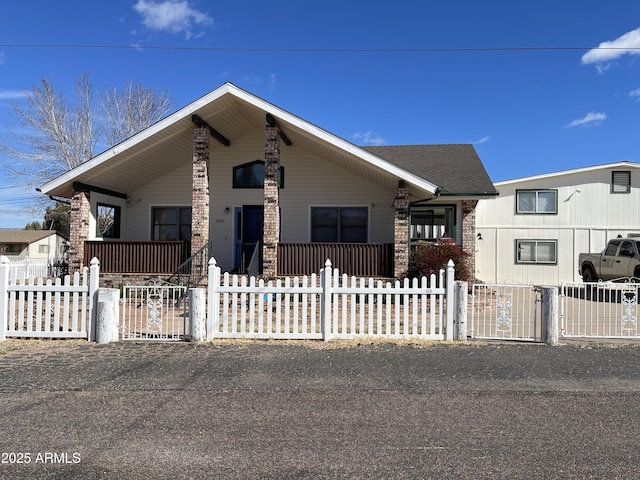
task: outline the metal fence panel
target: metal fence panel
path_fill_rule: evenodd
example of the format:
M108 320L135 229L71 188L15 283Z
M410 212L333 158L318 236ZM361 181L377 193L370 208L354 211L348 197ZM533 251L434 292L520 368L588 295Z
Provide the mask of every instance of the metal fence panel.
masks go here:
M639 336L637 323L638 313L638 292L640 288L640 283L614 283L610 282L572 283L567 282L562 284L560 307L561 335L565 337L631 338Z

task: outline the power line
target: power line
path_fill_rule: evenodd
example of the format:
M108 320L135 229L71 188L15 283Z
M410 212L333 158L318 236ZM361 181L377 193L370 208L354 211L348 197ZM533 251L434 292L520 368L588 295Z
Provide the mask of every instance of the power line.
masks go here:
M365 48L361 49L355 48L288 48L266 47L194 47L170 45L151 45L147 46L135 45L121 45L75 44L0 44L0 48L42 48L65 49L112 49L135 50L159 50L192 51L246 52L298 53L413 53L452 52L479 52L542 51L573 51L596 50L609 50L640 51L640 47L582 47L572 46L536 47L443 47L421 48L385 48L375 49Z

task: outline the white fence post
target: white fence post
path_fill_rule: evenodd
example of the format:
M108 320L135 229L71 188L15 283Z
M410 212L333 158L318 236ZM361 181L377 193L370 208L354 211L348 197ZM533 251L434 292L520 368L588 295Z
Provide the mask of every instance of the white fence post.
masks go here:
M455 270L453 261L449 260L447 264L446 279L446 302L447 308L446 313L446 317L445 340L454 340L453 322L454 310L455 309L454 302L455 295L454 288L454 278Z
M90 263L89 292L89 317L90 321L89 336L89 341L95 341L96 327L96 317L97 303L98 299L100 262L95 256Z
M190 331L190 342L197 342L205 340L206 336L206 297L204 288L191 288L189 291L189 309Z
M210 342L214 337L214 333L219 329L220 301L220 295L219 291L220 281L220 270L214 257L211 257L208 264L208 308L206 332L206 339Z
M455 338L460 341L467 341L467 318L468 284L467 282L457 281L455 283L456 296L455 294L456 302L456 319L455 317L456 333Z
M541 328L542 332L542 341L550 346L557 346L559 342L558 303L558 289L555 287L542 287Z
M330 340L331 336L331 329L332 321L331 323L332 301L332 281L333 277L332 270L333 272L331 260L327 259L325 263L325 266L321 274L321 283L322 289L320 311L321 332L323 340L326 341Z
M8 316L8 293L7 289L9 280L9 271L10 267L9 260L6 256L0 256L0 341L6 340L6 335Z
M112 342L117 342L119 338L118 323L119 325L119 304L120 294L119 289L107 288L98 289L97 296L96 319L96 342L100 344L106 344Z

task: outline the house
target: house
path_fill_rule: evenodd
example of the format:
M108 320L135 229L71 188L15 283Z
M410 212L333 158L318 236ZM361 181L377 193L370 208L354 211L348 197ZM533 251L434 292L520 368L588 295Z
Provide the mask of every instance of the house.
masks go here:
M21 261L27 258L31 261L38 261L45 262L60 259L64 257L67 240L56 231L44 230L0 229L0 255L5 255L11 261Z
M103 273L172 273L186 259L214 257L223 270L244 272L253 264L267 278L318 272L327 258L347 274L399 278L407 268L409 250L415 241L449 236L471 253L475 251L475 207L478 199L495 197L496 191L472 145L425 145L386 147L359 147L228 82L211 92L141 132L44 185L40 190L46 195L71 199L70 271L87 264L94 255L100 259Z
M609 239L640 232L640 163L619 162L608 164L562 171L494 183L500 196L492 202L480 201L476 211L477 245L476 258L476 277L486 283L507 283L545 285L558 285L564 282L581 282L578 272L578 254L582 252L601 252Z

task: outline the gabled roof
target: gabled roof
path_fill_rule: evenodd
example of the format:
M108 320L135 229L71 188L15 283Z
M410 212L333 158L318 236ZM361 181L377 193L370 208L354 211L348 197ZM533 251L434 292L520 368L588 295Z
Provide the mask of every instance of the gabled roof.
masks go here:
M357 146L229 83L225 84L132 137L102 153L41 187L43 194L65 197L71 197L74 181L113 191L127 194L184 164L186 158L190 159L193 151L193 127L192 116L196 115L232 142L246 132L259 127L264 127L266 114L273 116L291 141L315 154L386 188L394 189L399 179L418 189L431 194L435 193L439 186L428 175L424 176L399 164ZM211 149L227 148L212 138Z
M5 244L9 243L30 244L39 240L46 238L50 235L56 235L57 231L41 230L8 229L0 229L0 243Z
M613 163L579 168L560 171L537 175L526 177L522 177L514 179L497 182L494 183L496 187L525 182L539 180L548 179L556 177L566 176L590 172L599 170L616 169L640 169L640 163L636 163L627 161L622 161Z
M363 148L423 178L427 178L438 186L442 194L464 195L468 196L481 195L497 195L496 190L472 144L445 144L441 145L374 146L368 146Z

